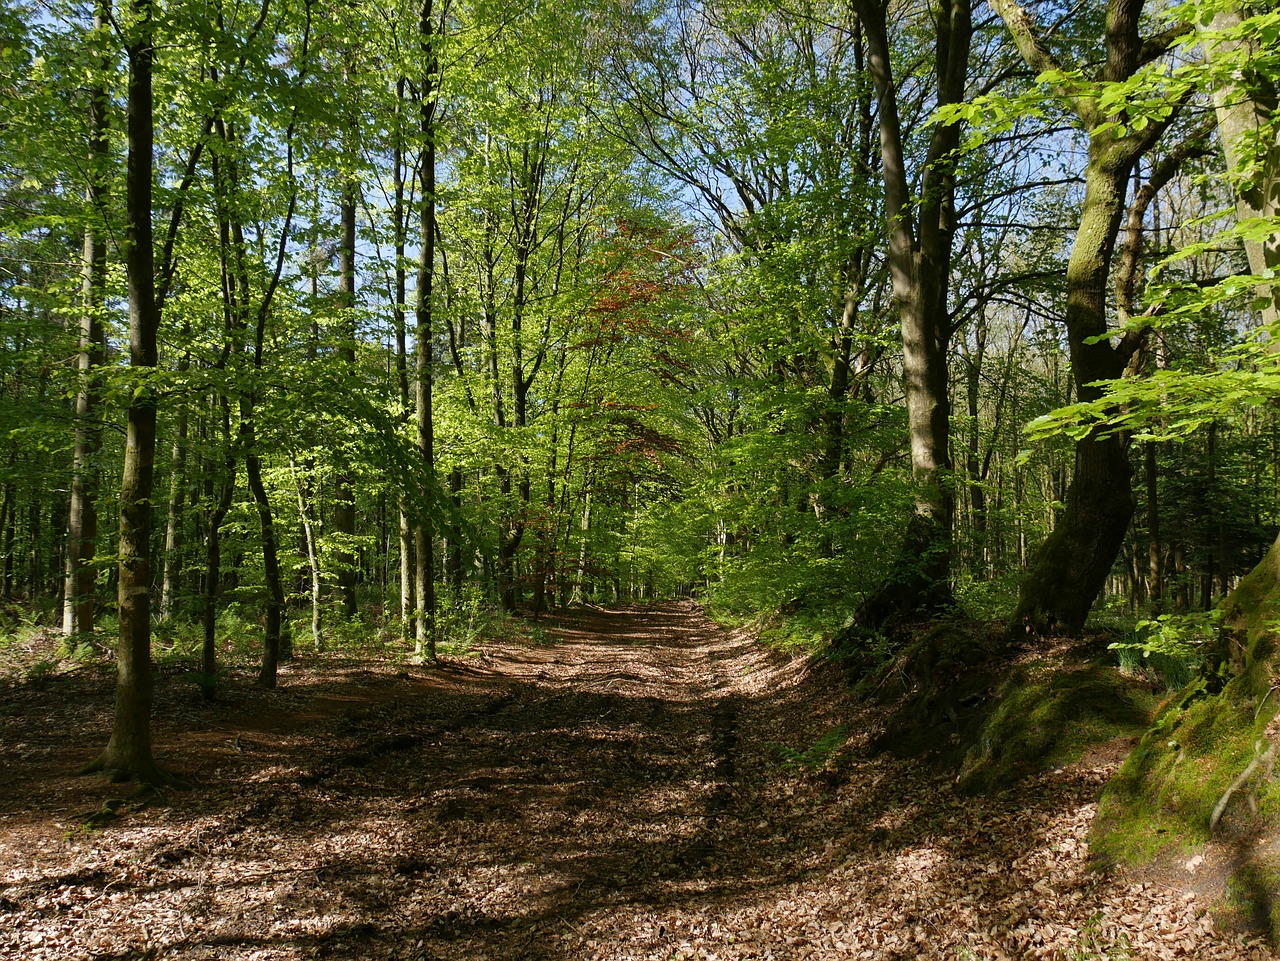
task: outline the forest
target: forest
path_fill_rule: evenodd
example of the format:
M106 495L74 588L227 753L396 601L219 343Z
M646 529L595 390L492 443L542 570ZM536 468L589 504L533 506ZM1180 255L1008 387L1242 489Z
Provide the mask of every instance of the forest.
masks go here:
M80 754L59 759L172 799L199 778L152 745L181 712L280 712L309 684L339 700L325 671L352 658L440 694L475 663L517 671L477 718L524 703L524 649L570 691L579 634L632 646L621 611L655 619L636 638L735 637L842 678L827 730L800 732L775 762L810 785L893 742L987 799L1036 772L1067 769L1062 741L1097 720L1126 747L1085 791L1099 805L1089 842L1107 865L1169 864L1170 848L1219 864L1231 915L1253 936L1280 939L1280 853L1262 843L1279 820L1276 636L1280 627L1280 125L1280 10L1242 0L985 0L379 0L3 0L0 42L0 674L10 741L29 742L67 684L95 683L100 711L70 724ZM745 693L734 688L701 718L723 783L748 776ZM657 662L618 668L617 678L695 670L708 706L738 668L681 640ZM1028 941L960 948L941 938L938 957L1032 956ZM356 767L421 747L425 734L385 734ZM1124 952L1078 930L1071 957L1184 956ZM727 820L729 788L698 800L704 825ZM784 699L794 678L773 661L761 670ZM875 957L933 956L877 943Z

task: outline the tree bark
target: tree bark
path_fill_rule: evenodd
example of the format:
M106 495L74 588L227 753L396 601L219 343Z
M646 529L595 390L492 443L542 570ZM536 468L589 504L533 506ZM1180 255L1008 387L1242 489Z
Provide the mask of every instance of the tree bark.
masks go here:
M309 575L308 582L311 611L311 632L313 645L316 652L321 653L325 648L322 630L323 588L318 540L318 519L311 500L312 494L310 482L311 472L309 466L306 470L307 482L298 476L297 463L291 459L290 466L294 473L302 530L304 554L307 558Z
M351 619L358 613L356 590L357 579L356 558L352 547L356 529L355 500L350 466L344 463L338 473L335 484L334 531L337 538L337 547L332 553L343 617ZM339 356L350 368L350 376L354 376L356 327L355 320L356 296L356 223L357 189L353 183L348 183L344 188L340 205L341 235L339 249L339 307L344 313Z
M436 224L436 125L439 76L434 0L422 0L419 24L419 47L424 62L419 109L419 131L421 138L419 169L421 196L419 200L420 250L415 308L416 372L416 444L422 485L414 528L415 592L417 603L417 656L430 661L436 661L436 613L434 535L433 511L435 486L433 402L433 326L432 319Z
M216 640L216 605L221 577L221 526L232 504L235 490L236 458L230 442L230 418L227 399L223 396L217 403L221 417L221 431L227 448L218 485L211 470L206 483L206 499L210 504L206 525L205 560L202 606L202 627L201 688L206 700L212 699L215 679L218 670ZM216 489L218 500L212 501Z
M406 325L407 303L407 285L405 260L408 225L402 119L401 115L406 96L406 79L402 77L397 80L396 132L393 150L395 256L395 298L394 313L396 346L395 361L399 399L403 417L407 419L411 412L408 370ZM406 643L415 640L417 621L414 613L416 604L416 571L414 565L415 535L407 488L402 487L397 503L400 586L400 629L402 641Z
M166 517L165 548L163 567L160 618L164 620L172 616L176 597L180 588L183 565L182 559L185 501L187 484L186 469L188 418L185 409L178 415L170 462L170 483ZM179 369L184 369L189 361L184 357Z
M245 464L247 481L259 514L263 552L264 572L268 594L265 606L265 626L263 656L258 679L259 686L272 689L276 686L279 660L288 653L284 648L283 635L283 618L285 603L272 510L262 477L261 462L256 449L251 427L246 442Z

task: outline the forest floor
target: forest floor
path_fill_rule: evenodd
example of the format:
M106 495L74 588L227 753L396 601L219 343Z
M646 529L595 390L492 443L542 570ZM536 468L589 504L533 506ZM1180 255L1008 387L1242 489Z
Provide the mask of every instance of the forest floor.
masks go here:
M881 721L875 710L851 705L840 671L761 649L746 632L726 633L688 603L604 611L592 608L546 625L545 643L486 644L483 655L424 666L323 657L290 661L275 692L256 690L248 673L231 677L210 705L190 682L163 675L157 689L156 754L197 786L144 805L128 801L128 787L74 774L107 737L113 682L108 672L83 670L0 691L0 959L449 959L453 961L632 959L1182 958L1271 959L1274 953L1217 929L1188 885L1130 879L1089 868L1086 836L1097 796L1119 753L1109 750L991 797L962 797L923 764L866 750Z

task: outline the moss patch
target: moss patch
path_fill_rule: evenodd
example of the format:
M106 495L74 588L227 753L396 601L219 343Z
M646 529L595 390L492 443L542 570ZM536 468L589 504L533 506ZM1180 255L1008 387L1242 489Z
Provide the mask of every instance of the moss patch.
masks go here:
M1155 706L1154 698L1112 666L1094 662L1053 658L1016 665L1001 684L986 719L972 739L961 764L959 783L962 790L977 793L1003 788L1030 774L1067 765L1081 758L1090 747L1122 737L1135 737L1148 726Z
M1275 622L1280 598L1280 540L1263 562L1226 601L1223 629L1199 676L1166 704L1155 722L1105 790L1092 831L1091 848L1102 860L1130 865L1149 865L1174 852L1206 849L1207 844L1230 852L1224 913L1246 926L1280 940L1280 916L1273 901L1280 875L1276 854L1257 843L1280 826L1280 788L1273 776L1280 731Z
M896 753L930 757L942 768L957 772L960 789L973 793L1004 789L1026 776L1075 762L1092 747L1122 738L1136 739L1149 725L1156 703L1147 686L1125 676L1114 665L1104 644L1065 642L1055 648L1017 654L994 628L956 617L917 627L915 637L899 638L899 654L859 679L860 693L894 705L878 746Z
M1149 860L1170 844L1190 847L1208 841L1215 809L1226 798L1221 817L1237 814L1229 805L1247 801L1252 791L1254 800L1274 809L1274 787L1239 785L1229 798L1228 790L1265 746L1264 732L1270 717L1259 717L1252 699L1237 699L1231 685L1217 696L1205 693L1206 681L1202 677L1173 700L1109 784L1100 803L1099 818L1094 830L1093 848L1102 858L1131 864Z

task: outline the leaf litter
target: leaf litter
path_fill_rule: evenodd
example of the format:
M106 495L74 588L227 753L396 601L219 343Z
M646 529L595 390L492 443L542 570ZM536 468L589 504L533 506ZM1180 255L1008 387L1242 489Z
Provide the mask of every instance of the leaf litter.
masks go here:
M159 758L199 784L194 791L134 799L121 786L73 775L108 732L112 689L108 675L85 671L6 691L0 714L7 763L0 791L0 959L402 959L406 961L840 959L1275 959L1270 948L1217 928L1192 891L1100 870L1089 861L1088 832L1099 792L1119 758L1103 754L988 797L963 797L925 764L867 750L881 723L875 709L853 704L838 670L761 649L746 632L721 631L691 603L580 612L548 623L546 644L491 643L480 658L451 659L437 667L315 657L286 664L278 692L256 690L249 672L231 677L214 705L174 676L157 685L156 740Z

